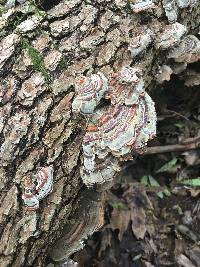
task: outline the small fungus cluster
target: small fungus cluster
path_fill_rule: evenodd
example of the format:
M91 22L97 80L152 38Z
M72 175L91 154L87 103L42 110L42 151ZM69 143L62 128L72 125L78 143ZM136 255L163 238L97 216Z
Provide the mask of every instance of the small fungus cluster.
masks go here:
M149 29L142 31L132 38L132 39L128 48L128 49L131 53L131 57L133 58L138 55L142 52L152 43L153 37L153 32Z
M167 56L169 62L165 62L170 65L165 64L161 66L157 75L157 83L161 83L166 80L169 81L172 73L179 75L179 74L184 75L186 69L188 64L193 63L199 61L200 57L200 41L196 36L192 35L184 35L172 45L171 46L169 42L167 45L165 43L165 47L169 45L168 49ZM196 75L193 74L191 78L190 76L190 84L195 84L198 80L198 74Z
M37 210L39 207L39 201L46 197L46 196L52 192L53 188L53 167L49 166L50 167L46 167L40 168L40 169L36 174L31 177L26 177L24 183L24 190L23 199L27 210L31 211Z
M200 60L200 40L196 37L193 35L187 35L186 37L182 39L182 41L176 46L171 49L168 54L168 58L172 58L177 62L182 62L189 63L198 62L196 61Z
M168 25L166 25L164 30L160 33L156 39L156 48L165 50L166 49L170 48L179 43L181 39L187 31L187 28L183 25L179 23L175 23Z

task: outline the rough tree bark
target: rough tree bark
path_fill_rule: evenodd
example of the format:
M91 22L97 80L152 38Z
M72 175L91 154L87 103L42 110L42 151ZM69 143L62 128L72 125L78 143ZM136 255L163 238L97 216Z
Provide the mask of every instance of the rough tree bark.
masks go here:
M73 220L82 221L86 213L101 210L101 204L102 194L92 193L96 189L88 190L83 186L79 173L81 161L81 144L86 124L83 117L72 114L71 109L71 104L74 94L74 83L82 76L101 70L105 75L117 70L123 65L140 64L144 71L145 88L149 91L155 86L155 76L159 66L166 62L166 51L156 49L153 43L140 55L132 59L127 48L132 39L137 33L149 28L153 31L155 36L169 23L165 15L161 1L157 1L157 7L135 14L131 9L128 1L118 0L63 0L48 4L45 0L43 6L46 12L42 12L33 4L27 9L27 3L8 10L2 8L0 20L0 114L0 188L1 192L0 223L0 267L13 266L46 266L48 250L57 239L62 236L64 227L70 230ZM54 177L53 192L40 202L40 208L36 211L26 211L22 197L25 176L36 173L37 168L52 165L54 169ZM186 26L189 34L197 34L200 18L200 5L198 0L197 5L191 9L187 8L179 10L178 21ZM89 201L93 194L94 200Z

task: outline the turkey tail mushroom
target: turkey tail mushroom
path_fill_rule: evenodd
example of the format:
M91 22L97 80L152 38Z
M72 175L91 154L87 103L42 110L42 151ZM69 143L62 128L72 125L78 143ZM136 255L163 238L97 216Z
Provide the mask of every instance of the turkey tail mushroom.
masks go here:
M39 170L36 174L31 177L26 177L24 181L24 192L22 197L27 210L37 210L39 207L39 202L49 194L52 192L53 188L53 167L49 166L50 167L44 167Z
M133 150L136 152L145 147L149 139L153 138L156 134L156 114L153 100L150 97L144 90L144 84L142 76L142 70L136 67L132 68L127 66L122 68L119 72L112 74L109 82L107 96L111 100L111 105L97 108L91 117L88 129L83 139L83 166L81 170L81 175L83 182L86 186L90 187L96 184L103 184L107 182L112 181L115 174L120 168L115 157L120 157L129 154Z
M108 83L107 79L104 75L104 74L99 72L98 74L92 74L90 78L86 77L79 81L79 84L77 84L76 92L76 96L72 104L72 110L75 112L79 112L85 115L90 114L92 114L102 98L103 98L105 94L108 89Z
M190 63L197 62L200 58L200 40L196 37L193 35L187 35L180 43L180 44L170 50L168 54L168 58L172 58L177 62L181 62Z

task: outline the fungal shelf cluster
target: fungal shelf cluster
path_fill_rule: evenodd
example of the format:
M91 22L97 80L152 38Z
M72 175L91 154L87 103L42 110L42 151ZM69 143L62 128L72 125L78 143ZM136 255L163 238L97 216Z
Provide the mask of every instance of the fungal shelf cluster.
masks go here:
M132 68L128 66L124 66L119 72L113 74L107 79L103 73L92 74L91 77L83 79L77 87L77 94L73 102L72 107L73 111L83 113L88 119L88 124L87 131L84 137L82 146L83 148L83 166L81 170L81 176L83 181L86 186L90 187L96 184L101 184L112 181L116 172L120 170L119 165L119 158L130 153L133 150L138 152L146 146L148 140L154 137L156 133L156 115L154 103L148 94L145 92L141 69L137 67ZM110 100L110 105L99 107L97 106L102 98Z

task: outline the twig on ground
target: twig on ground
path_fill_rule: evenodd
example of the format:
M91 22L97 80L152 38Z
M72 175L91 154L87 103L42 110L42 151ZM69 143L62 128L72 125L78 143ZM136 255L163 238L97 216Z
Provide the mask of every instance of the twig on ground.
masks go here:
M153 154L157 154L171 152L179 152L193 150L200 148L200 136L196 136L198 137L191 138L185 139L187 140L182 141L182 143L173 145L157 146L151 147L147 147L143 154L146 155Z
M172 115L180 117L184 119L189 122L191 121L187 118L187 117L180 113L173 110L166 109L165 112L169 114L173 114Z

